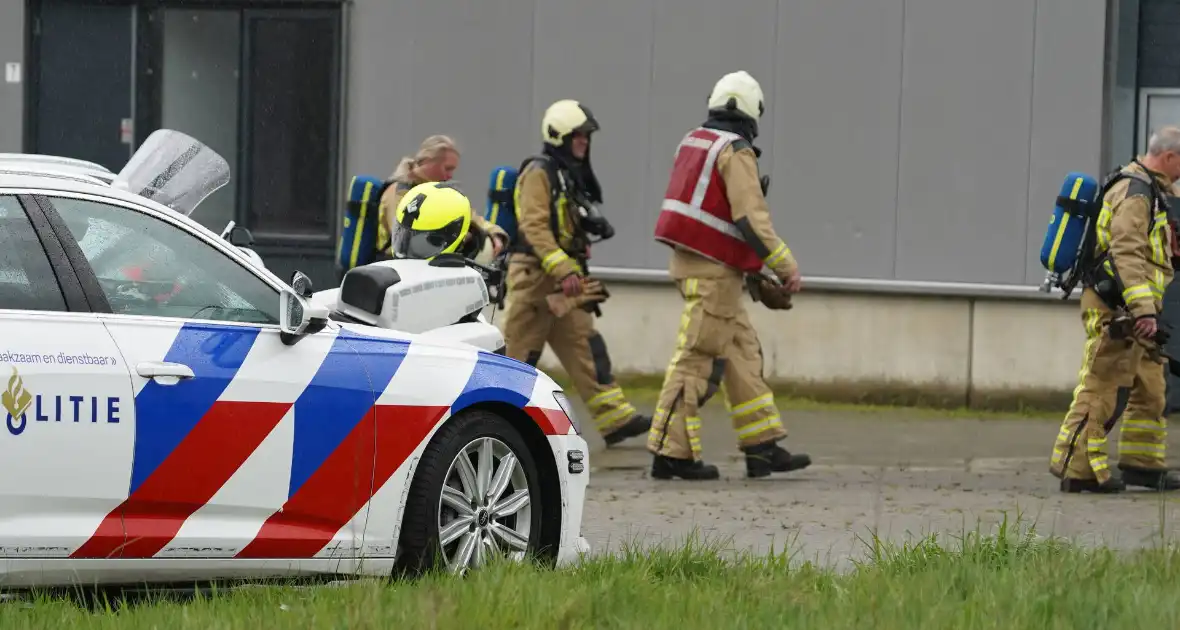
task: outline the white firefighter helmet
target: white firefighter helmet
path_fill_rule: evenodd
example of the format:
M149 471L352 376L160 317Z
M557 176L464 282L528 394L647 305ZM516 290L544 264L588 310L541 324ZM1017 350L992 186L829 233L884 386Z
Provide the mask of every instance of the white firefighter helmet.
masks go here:
M725 75L716 83L709 97L708 106L710 110L736 110L754 120L759 120L764 112L764 101L763 92L758 82L746 71L737 71Z
M555 102L546 109L542 122L542 135L544 142L557 147L563 146L567 138L575 132L591 133L598 130L599 126L596 120L588 109L577 101L570 99L564 99Z

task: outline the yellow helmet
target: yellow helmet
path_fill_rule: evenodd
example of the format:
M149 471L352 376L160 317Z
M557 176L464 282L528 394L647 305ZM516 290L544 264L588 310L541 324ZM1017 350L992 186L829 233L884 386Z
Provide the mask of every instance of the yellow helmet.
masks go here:
M449 182L429 182L415 186L405 193L396 209L396 220L391 238L391 249L394 258L430 259L442 253L456 252L466 236L470 227L472 209L469 199Z
M575 132L590 133L599 130L599 125L589 109L575 100L570 99L558 100L548 107L544 114L542 121L542 135L544 142L557 147L563 146L567 138Z

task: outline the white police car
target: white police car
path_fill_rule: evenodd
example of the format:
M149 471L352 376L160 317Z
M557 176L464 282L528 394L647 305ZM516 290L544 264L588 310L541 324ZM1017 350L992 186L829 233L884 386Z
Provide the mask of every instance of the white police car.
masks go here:
M142 583L318 574L388 574L440 565L460 573L497 553L564 563L588 548L579 531L588 472L587 449L559 385L529 365L466 344L327 318L324 310L306 300L311 286L300 274L291 287L225 240L186 216L208 194L228 181L228 168L218 155L185 134L162 130L150 137L118 176L105 178L42 156L0 159L0 421L0 587L89 583Z

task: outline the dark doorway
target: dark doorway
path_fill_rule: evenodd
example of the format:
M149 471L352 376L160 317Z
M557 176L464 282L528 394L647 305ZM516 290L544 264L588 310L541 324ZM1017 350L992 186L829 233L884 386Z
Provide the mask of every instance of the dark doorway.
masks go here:
M118 172L133 152L132 122L134 117L133 103L135 7L106 4L98 5L67 0L42 0L32 13L31 46L36 63L30 76L34 84L30 91L32 152L60 155L90 160Z
M337 131L339 14L331 11L245 11L244 38L244 149L249 158L243 172L242 202L247 211L243 218L258 238L268 241L298 241L332 248L334 241L335 177L324 177L336 164Z
M231 219L253 231L257 250L271 269L282 270L297 265L319 283L332 281L339 192L337 178L340 109L341 13L339 2L332 0L285 5L267 1L229 0L30 0L30 78L28 150L93 160L117 172L139 144L156 128L175 129L193 135L222 155L231 164L231 183L206 199L192 217L217 232Z

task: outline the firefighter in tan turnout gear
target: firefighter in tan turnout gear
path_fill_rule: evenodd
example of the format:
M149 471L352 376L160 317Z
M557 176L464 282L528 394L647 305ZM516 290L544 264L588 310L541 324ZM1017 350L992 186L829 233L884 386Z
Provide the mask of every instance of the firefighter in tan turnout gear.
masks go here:
M390 236L396 228L396 221L393 217L402 199L410 189L422 183L450 181L459 164L459 150L453 139L444 135L430 135L422 142L416 155L403 157L388 180L390 184L384 189L379 204L380 223L377 243L390 244ZM507 243L509 237L502 228L489 222L479 213L471 210L471 223L475 229L490 236L493 247L493 256L497 255ZM382 255L387 258L392 252L388 249Z
M789 453L777 444L787 435L769 387L762 378L763 360L760 343L741 301L745 280L760 280L763 267L768 267L782 284L762 284L764 306L789 309L789 294L800 290L800 277L795 258L773 228L765 196L770 179L759 177L757 159L761 151L752 145L764 109L763 94L758 82L746 72L734 72L719 79L708 100L708 120L687 134L679 144L655 233L656 240L672 247L670 271L685 302L674 354L667 369L648 440L648 448L654 455L651 473L653 478L718 479L718 467L702 462L700 438L700 408L720 388L746 461L747 476L758 477L801 469L811 465L808 455Z
M592 311L607 296L600 283L587 277L586 260L589 256L589 241L578 208L601 202L601 189L590 164L590 135L600 127L587 108L574 100L559 100L546 109L542 122L543 151L522 164L514 193L519 237L512 243L508 269L508 301L505 329L506 354L535 366L548 342L590 411L596 427L608 446L648 432L652 419L638 413L614 379L604 338L595 330Z
M1071 407L1061 427L1051 457L1050 471L1060 479L1063 492L1119 492L1129 485L1165 490L1180 490L1180 479L1165 466L1166 426L1164 417L1166 385L1165 360L1151 352L1167 339L1159 334L1158 322L1164 291L1172 278L1175 238L1169 220L1166 193L1180 176L1180 129L1168 126L1151 137L1147 153L1121 169L1103 196L1103 204L1096 225L1094 266L1081 295L1082 322L1086 336L1083 362ZM1121 416L1117 470L1112 470L1107 454L1107 436Z

